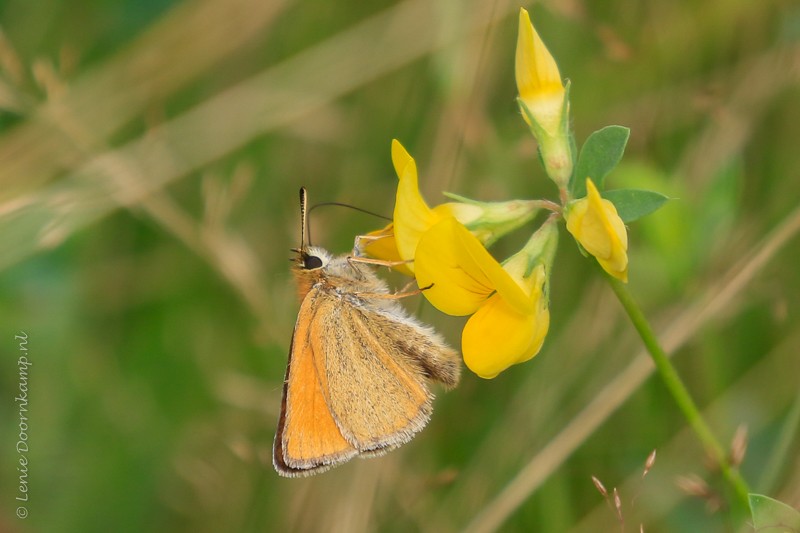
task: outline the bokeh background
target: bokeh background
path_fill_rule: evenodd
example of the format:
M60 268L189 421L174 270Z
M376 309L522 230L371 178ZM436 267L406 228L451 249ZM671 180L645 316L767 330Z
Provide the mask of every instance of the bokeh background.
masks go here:
M466 372L459 388L438 395L433 421L414 441L381 459L357 460L316 478L285 480L273 473L270 455L288 346L298 306L287 260L299 239L297 189L305 184L313 202L338 201L391 214L395 183L389 141L398 137L418 161L423 192L432 204L442 202L444 190L484 200L557 196L537 163L535 144L516 110L513 61L519 4L502 0L341 2L274 0L101 0L3 0L0 8L0 531L307 531L355 533L365 531L621 531L618 516L592 484L591 475L619 490L625 531L732 531L738 526L715 509L725 490L660 382L608 286L567 237L561 240L551 292L552 326L544 348L535 359L486 382ZM748 446L741 469L754 489L799 506L800 270L797 266L800 223L800 7L796 2L728 0L627 2L571 0L524 4L572 86L572 113L578 143L604 124L626 124L633 132L623 164L607 179L610 187L651 188L676 198L661 211L630 226L631 287L718 435L727 444L746 426ZM27 333L30 367L28 518L17 519L18 347L15 334ZM338 254L350 251L354 235L380 227L383 221L346 209L327 207L313 212L313 240ZM446 317L417 299L408 306L458 346L461 319ZM536 226L532 225L497 243L497 258L511 255ZM644 459L657 448L657 461L643 480Z

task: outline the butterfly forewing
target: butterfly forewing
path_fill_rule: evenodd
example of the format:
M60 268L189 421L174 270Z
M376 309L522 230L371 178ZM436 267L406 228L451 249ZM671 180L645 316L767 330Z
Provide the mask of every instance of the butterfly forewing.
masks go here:
M318 374L316 367L316 357L309 334L314 323L316 311L313 307L313 297L304 300L293 336L283 393L281 412L273 452L273 460L276 470L283 475L291 476L315 473L352 458L357 452L343 437L328 408L325 384ZM305 317L304 313L311 313L310 319Z

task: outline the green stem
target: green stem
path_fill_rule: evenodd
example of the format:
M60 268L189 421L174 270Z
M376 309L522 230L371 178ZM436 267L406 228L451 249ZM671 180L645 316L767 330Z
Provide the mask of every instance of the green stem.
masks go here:
M668 356L660 345L649 323L627 289L626 285L606 273L606 277L643 341L664 383L680 409L708 452L718 465L724 477L731 487L737 498L744 507L743 511L747 512L749 505L748 493L750 489L738 470L729 463L727 454L706 423L687 389Z

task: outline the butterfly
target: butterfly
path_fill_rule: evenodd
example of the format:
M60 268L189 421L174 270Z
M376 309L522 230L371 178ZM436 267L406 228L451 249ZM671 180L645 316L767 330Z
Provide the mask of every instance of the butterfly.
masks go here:
M376 276L369 259L345 256L334 256L323 248L305 245L306 208L307 194L304 188L300 190L301 216L301 247L296 249L293 270L301 303L292 338L283 388L281 408L273 449L273 463L278 474L288 477L306 476L323 472L356 457L378 456L407 442L426 425L431 416L433 395L427 385L431 380L452 388L458 383L460 372L460 355L447 345L436 332L409 315L398 301L402 297L418 293L392 293L385 282Z

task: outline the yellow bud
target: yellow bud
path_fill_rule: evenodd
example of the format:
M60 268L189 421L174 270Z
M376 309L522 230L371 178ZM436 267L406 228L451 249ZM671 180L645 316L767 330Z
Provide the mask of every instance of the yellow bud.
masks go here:
M569 203L564 214L567 224L567 229L589 254L593 255L605 271L624 282L627 282L628 270L627 243L627 230L613 203L608 200L603 199L591 179L586 178L587 196Z
M564 105L565 91L557 64L532 25L528 12L521 8L519 19L519 31L516 51L515 70L517 85L520 98L541 128L551 136L556 136L562 121L562 112ZM528 118L523 112L523 118L530 123Z
M568 129L568 114L569 110L568 91L563 84L557 64L531 23L528 13L525 9L520 9L519 29L515 63L515 72L522 115L539 144L539 149L547 174L562 190L567 187L573 168L572 145Z

